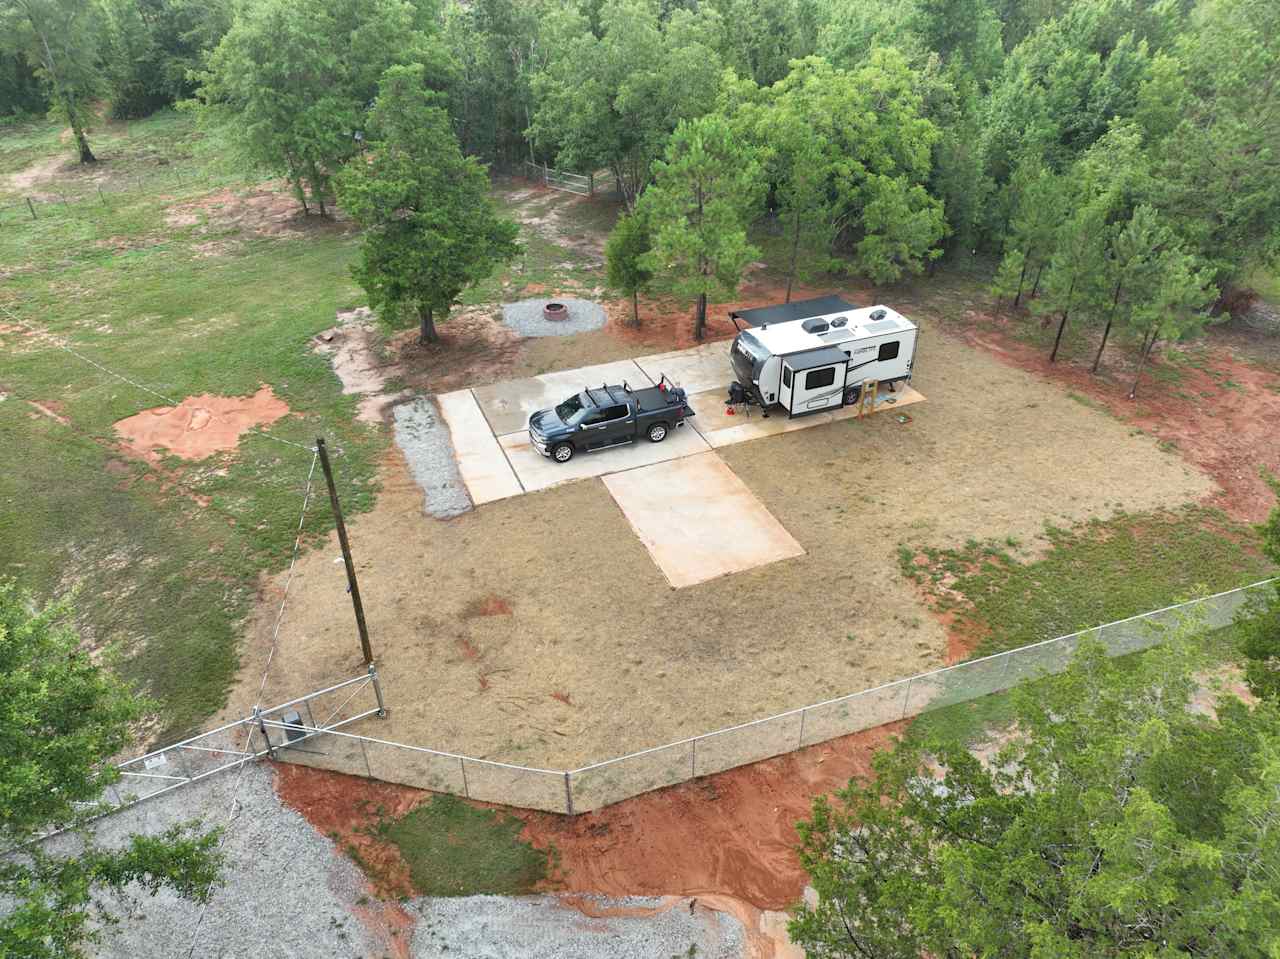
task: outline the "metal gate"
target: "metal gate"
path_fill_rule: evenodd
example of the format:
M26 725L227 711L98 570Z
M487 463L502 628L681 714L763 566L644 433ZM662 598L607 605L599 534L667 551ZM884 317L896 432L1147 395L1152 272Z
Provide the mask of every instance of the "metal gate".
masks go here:
M370 664L367 673L267 709L256 709L252 715L119 764L120 780L106 790L106 798L113 809L123 808L268 755L275 758L281 750L310 748L306 744L330 732L371 716L385 717L386 709L376 668Z

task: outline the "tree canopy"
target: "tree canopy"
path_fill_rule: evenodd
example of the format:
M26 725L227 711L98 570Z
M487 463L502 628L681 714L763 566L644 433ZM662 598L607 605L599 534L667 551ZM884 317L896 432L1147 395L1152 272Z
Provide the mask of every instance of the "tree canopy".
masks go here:
M0 581L0 757L0 848L25 847L24 854L0 858L0 900L8 901L0 922L0 955L38 958L82 955L81 946L98 938L92 897L104 890L122 892L133 882L153 894L164 886L192 900L205 900L216 883L220 864L216 832L200 832L194 824L173 828L155 837L134 837L126 847L108 850L97 847L86 834L83 852L73 857L55 856L30 843L50 827L78 827L97 806L103 790L119 777L109 759L130 744L130 724L141 716L146 705L110 674L94 664L69 625L70 609L65 603L36 609L30 596L17 590L11 581Z
M874 776L815 803L812 818L800 825L802 859L818 895L817 906L802 905L791 925L791 937L811 955L909 959L1007 955L1065 959L1132 956L1268 957L1280 950L1280 713L1273 704L1249 708L1229 693L1218 696L1214 718L1190 708L1205 664L1184 632L1135 662L1110 660L1096 640L1082 642L1065 674L1015 689L1013 738L985 763L957 744L906 742L876 758Z
M756 160L722 117L712 115L681 123L670 140L663 159L655 162L655 183L644 195L639 210L651 227L651 250L640 258L640 265L651 273L663 273L679 293L697 298L693 336L701 340L706 322L707 302L709 296L728 297L735 292L745 267L759 252L746 239L747 216L762 191Z
M443 88L451 71L450 59L438 41L418 28L415 7L401 0L264 0L240 7L230 28L213 52L197 93L206 120L220 127L230 142L237 144L249 161L287 177L305 210L313 202L325 213L331 178L343 162L356 155L366 122L365 107L376 97L378 80L392 64L413 62L427 65L424 75L429 84Z
M366 229L355 274L376 308L410 307L418 318L422 343L438 340L434 317L446 314L462 291L519 253L514 222L496 216L488 195L488 176L478 161L461 153L447 114L425 83L426 69L420 64L388 68L369 118L368 153L343 168L336 182L343 207Z

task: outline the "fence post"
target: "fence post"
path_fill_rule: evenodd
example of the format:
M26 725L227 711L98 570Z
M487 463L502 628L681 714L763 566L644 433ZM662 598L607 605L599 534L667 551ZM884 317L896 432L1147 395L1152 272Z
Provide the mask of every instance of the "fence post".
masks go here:
M384 701L379 678L375 665L372 663L368 663L368 673L372 681L378 706L378 717L385 719L388 714Z
M594 197L594 173L590 173L588 176L588 197Z
M695 738L691 740L691 774L690 778L696 778L696 747L697 739Z
M33 203L30 197L28 195L25 199L33 219L34 220L38 219Z
M904 702L901 719L905 719L907 715L907 711L909 704L910 693L914 677L908 679L906 690L904 696Z
M465 758L459 757L460 766L461 770L464 788L464 797L469 799L469 787L467 779Z
M804 736L805 718L807 713L807 709L801 709L801 716L797 750L803 747Z
M254 717L258 723L258 727L264 739L269 756L275 760L275 749L270 739L260 707L255 706L253 712Z
M575 815L573 806L570 773L566 770L563 775L566 801L567 814L571 816Z

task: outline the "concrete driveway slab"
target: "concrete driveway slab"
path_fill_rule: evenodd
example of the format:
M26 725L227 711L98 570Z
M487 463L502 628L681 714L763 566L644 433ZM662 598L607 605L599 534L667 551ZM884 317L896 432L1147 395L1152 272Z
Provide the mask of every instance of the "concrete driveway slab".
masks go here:
M737 443L856 417L856 407L847 407L834 411L817 413L791 419L784 413L774 409L766 419L758 407L738 409L735 415L727 415L724 391L714 390L692 395L688 400L696 413L693 424L714 449ZM883 393L878 398L876 415L891 415L894 410L923 401L925 397L908 385L893 394Z
M729 383L734 378L729 360L730 342L721 341L706 344L693 348L637 358L634 362L656 383L664 372L673 383L693 393L717 389L723 399Z
M725 575L805 554L802 547L716 453L709 452L605 476L602 480L672 587L687 587Z
M501 446L492 432L478 403L470 390L461 390L436 396L441 415L448 426L459 472L475 505L518 495L524 491Z
M631 444L589 453L578 453L568 463L559 464L537 452L531 445L526 431L505 435L498 440L525 490L531 492L570 481L594 477L696 454L710 450L708 443L696 430L686 426L673 431L663 442L654 443L641 439Z
M473 392L494 434L500 437L526 429L529 416L535 411L553 406L586 387L598 387L604 384L620 384L625 381L634 387L653 385L641 369L630 359L516 380L508 381L475 388Z

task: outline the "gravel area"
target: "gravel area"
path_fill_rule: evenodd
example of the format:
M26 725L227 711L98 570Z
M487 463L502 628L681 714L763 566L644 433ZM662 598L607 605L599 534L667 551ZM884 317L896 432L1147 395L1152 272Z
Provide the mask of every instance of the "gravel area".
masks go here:
M388 942L354 917L351 910L365 893L365 879L356 866L337 853L331 841L314 830L301 816L281 804L274 795L270 765L249 763L242 771L230 770L98 820L93 829L99 843L108 847L123 845L131 833L155 834L176 823L198 819L211 826L227 823L233 795L237 797L238 813L226 830L223 847L228 859L224 884L215 893L200 924L193 959L215 959L320 956L383 956ZM163 890L153 898L139 892L128 901L109 899L104 903L119 920L91 955L124 959L188 956L202 908ZM78 840L60 836L49 843L52 851L67 853Z
M101 959L164 959L191 954L194 959L298 959L316 957L431 959L663 959L695 955L702 959L735 959L745 955L743 926L736 919L681 899L620 899L543 896L515 898L484 896L461 899L416 899L403 903L380 902L371 896L364 875L332 842L279 800L273 788L270 764L254 764L220 774L136 805L97 821L92 828L98 842L107 848L125 844L132 833L155 834L176 823L199 819L209 825L227 823L234 795L239 809L226 831L224 884L216 891L201 921L201 907L163 891L151 898L137 888L126 899L106 898L102 904L119 921L88 954ZM72 835L51 839L46 846L54 854L72 853L80 840Z
M459 515L472 509L472 503L459 474L447 426L441 419L430 397L419 397L409 402L396 406L393 411L393 423L396 442L404 454L414 479L424 494L424 513L439 518L447 518Z
M543 314L543 307L554 300L544 298L526 300L503 305L504 322L522 336L531 337L563 336L598 330L606 324L607 316L604 308L594 302L573 298L557 298L553 301L563 303L568 307L568 317L562 320L548 321Z
M699 959L735 959L744 955L744 930L736 918L692 905L688 899L629 898L618 900L591 897L581 912L553 896L517 898L483 896L458 899L413 900L406 907L419 919L412 950L413 959L443 959L462 956L471 959L670 959L695 956Z

